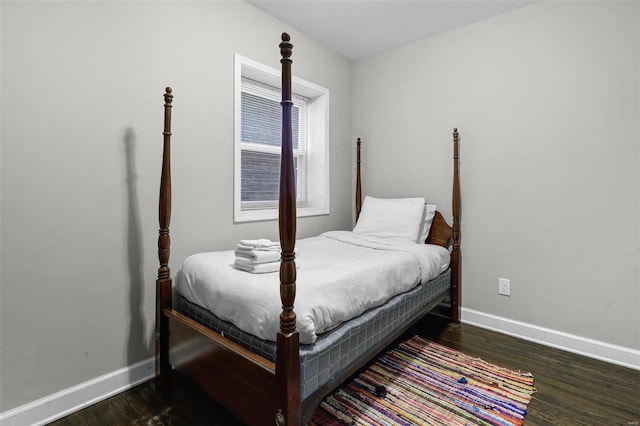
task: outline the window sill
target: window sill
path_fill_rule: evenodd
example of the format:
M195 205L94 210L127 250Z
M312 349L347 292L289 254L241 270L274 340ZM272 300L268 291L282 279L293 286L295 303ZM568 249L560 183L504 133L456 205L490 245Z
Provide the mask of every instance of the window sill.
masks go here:
M263 209L261 210L250 210L238 212L234 215L234 223L240 223L260 221L278 220L278 209ZM304 207L306 208L297 208L296 212L298 218L303 217L321 216L330 214L329 208Z

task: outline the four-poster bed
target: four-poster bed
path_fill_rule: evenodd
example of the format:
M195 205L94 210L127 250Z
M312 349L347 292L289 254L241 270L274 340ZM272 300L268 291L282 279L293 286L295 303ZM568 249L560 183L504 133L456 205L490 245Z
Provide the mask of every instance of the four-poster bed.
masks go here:
M206 392L248 424L299 424L310 416L321 399L344 380L360 368L422 316L447 298L451 303L451 320L459 323L460 265L460 197L458 171L458 133L454 128L453 227L449 226L441 214L436 211L427 239L411 245L452 247L447 270L410 290L394 296L385 303L320 334L316 341L300 343L295 310L297 269L296 262L296 201L291 128L291 62L292 46L288 34L283 33L281 43L283 128L281 155L279 214L279 228L281 253L279 294L282 310L279 316L279 328L273 342L246 335L242 330L217 318L215 314L181 296L174 309L172 298L172 280L168 264L170 252L169 226L171 210L171 187L170 158L172 89L167 87L165 95L164 147L160 192L158 253L160 265L156 287L156 376L159 387L166 390L172 366L189 377ZM356 217L360 217L362 210L360 168L360 139L357 148Z

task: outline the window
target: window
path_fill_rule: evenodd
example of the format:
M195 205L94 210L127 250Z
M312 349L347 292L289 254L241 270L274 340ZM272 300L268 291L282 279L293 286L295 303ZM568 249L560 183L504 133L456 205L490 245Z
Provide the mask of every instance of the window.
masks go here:
M274 219L278 217L279 180L282 116L280 72L236 54L235 73L235 133L234 220L238 222ZM293 77L292 116L294 159L298 216L329 214L329 188L328 123L329 93L327 89Z

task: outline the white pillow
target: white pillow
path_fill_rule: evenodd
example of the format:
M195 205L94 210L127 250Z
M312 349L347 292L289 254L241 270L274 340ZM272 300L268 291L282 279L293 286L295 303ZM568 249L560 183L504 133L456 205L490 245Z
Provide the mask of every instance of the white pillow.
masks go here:
M423 216L417 241L418 244L424 244L429 234L430 229L437 209L437 205L431 204L425 204L424 209Z
M424 198L413 198L383 199L367 196L364 201L360 215L357 223L353 230L354 234L401 240L416 242L424 213L424 207L425 203Z

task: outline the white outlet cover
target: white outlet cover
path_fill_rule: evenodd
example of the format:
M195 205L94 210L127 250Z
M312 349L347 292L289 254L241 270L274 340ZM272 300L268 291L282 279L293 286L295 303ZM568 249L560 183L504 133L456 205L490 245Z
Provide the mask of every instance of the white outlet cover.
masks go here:
M498 281L498 293L501 295L510 296L510 281L509 279L499 278Z

